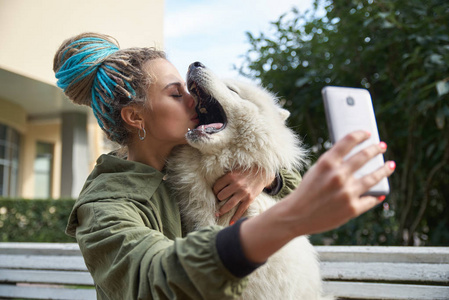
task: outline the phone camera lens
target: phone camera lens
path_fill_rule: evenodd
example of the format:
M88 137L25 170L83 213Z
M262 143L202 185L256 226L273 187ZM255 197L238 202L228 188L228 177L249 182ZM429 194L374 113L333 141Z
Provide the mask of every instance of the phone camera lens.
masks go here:
M346 98L346 101L348 105L353 106L355 103L354 97L353 99L350 95L349 97Z

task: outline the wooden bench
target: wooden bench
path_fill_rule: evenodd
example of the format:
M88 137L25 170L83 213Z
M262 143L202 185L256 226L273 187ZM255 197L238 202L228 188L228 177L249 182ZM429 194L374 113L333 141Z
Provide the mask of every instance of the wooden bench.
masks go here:
M0 298L45 299L78 299L83 300L96 299L96 295L93 280L86 267L77 244L33 243L0 243Z
M317 246L320 255L322 272L325 282L326 291L342 299L449 299L449 247L370 247L348 246ZM45 299L96 299L93 280L87 270L77 244L31 243L0 243L0 298Z
M449 247L373 247L351 246L322 246L317 248L320 255L322 275L325 281L325 290L331 294L338 296L344 299L409 299L424 300L449 299Z

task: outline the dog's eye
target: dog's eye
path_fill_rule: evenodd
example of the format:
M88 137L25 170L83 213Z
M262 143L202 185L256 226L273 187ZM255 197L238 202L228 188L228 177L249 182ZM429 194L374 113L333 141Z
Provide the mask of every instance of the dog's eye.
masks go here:
M238 92L234 89L230 87L228 87L229 90L237 94L238 96Z

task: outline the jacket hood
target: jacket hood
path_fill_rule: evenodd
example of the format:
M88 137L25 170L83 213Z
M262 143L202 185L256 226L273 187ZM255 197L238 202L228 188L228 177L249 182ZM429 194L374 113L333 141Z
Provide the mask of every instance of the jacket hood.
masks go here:
M70 214L66 230L66 234L75 237L76 231L76 227L79 225L77 215L77 209L82 205L89 203L107 199L133 199L134 201L145 202L150 199L162 181L164 174L150 166L145 164L126 160L110 154L104 154L97 159L96 166L87 179L85 184Z

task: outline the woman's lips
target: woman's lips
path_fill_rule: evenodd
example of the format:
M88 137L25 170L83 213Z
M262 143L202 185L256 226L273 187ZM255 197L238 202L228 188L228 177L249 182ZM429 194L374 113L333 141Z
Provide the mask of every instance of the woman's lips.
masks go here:
M199 119L197 114L195 114L191 119L191 121L195 122L195 124L198 124L199 123Z

